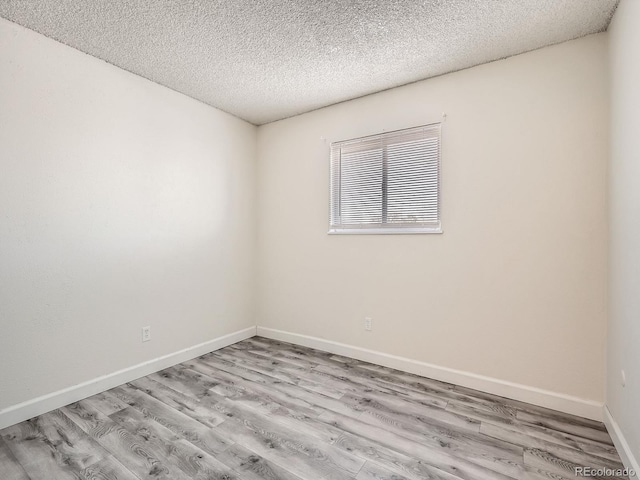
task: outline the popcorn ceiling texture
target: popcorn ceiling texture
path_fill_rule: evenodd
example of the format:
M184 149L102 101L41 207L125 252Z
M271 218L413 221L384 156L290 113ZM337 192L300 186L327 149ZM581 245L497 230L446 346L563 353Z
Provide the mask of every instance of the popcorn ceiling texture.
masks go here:
M517 54L605 30L617 4L615 0L290 0L0 0L0 16L258 125L393 87Z

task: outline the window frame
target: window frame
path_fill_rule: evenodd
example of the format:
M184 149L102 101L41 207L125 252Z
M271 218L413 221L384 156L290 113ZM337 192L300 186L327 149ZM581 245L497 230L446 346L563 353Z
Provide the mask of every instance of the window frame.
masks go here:
M329 229L327 233L331 235L353 235L366 234L370 235L389 234L443 234L441 215L441 168L442 146L442 121L418 126L389 131L385 131L381 133L339 141L331 142L330 147L329 204ZM384 138L401 135L404 131L408 135L421 129L426 131L437 130L438 147L437 151L436 168L437 175L436 188L437 221L427 224L423 223L413 226L409 224L399 225L394 223L366 224L360 226L353 224L341 225L333 224L335 210L334 201L337 197L340 202L340 194L336 195L333 191L336 187L336 164L340 165L337 182L340 186L340 176L342 172L341 158L337 162L334 157L337 148L346 144L351 145L370 141L379 137L384 146L383 159L383 178L385 178L387 167L387 156L386 149L389 144L385 144ZM388 192L386 183L383 179L382 190L382 207L383 213L387 208Z

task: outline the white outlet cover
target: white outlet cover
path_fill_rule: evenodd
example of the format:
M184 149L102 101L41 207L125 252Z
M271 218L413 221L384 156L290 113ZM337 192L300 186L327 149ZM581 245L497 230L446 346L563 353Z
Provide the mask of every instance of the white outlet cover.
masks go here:
M142 328L142 341L145 342L150 341L151 337L150 325Z
M621 370L621 379L622 387L626 387L626 374L624 370Z

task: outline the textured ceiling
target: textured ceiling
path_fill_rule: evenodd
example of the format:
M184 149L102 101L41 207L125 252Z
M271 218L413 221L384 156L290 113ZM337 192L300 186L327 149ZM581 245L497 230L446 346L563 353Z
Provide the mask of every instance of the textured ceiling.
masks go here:
M0 16L32 29L82 51L226 111L255 124L263 124L349 99L605 30L619 0L206 0L0 0Z

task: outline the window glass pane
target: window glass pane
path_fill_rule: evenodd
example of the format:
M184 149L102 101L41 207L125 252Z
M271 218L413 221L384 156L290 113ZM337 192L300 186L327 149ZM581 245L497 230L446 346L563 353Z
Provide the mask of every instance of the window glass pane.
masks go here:
M383 152L381 148L376 150L361 151L342 155L341 160L340 193L340 218L342 224L379 224L382 220L382 166Z
M437 138L392 144L387 147L387 223L403 223L407 224L431 222L436 221L438 216L438 148Z

